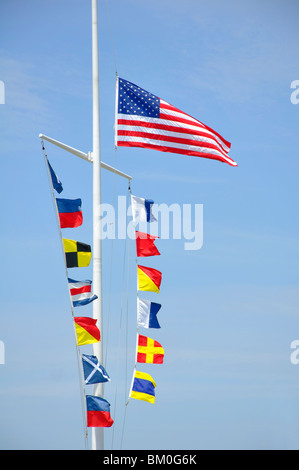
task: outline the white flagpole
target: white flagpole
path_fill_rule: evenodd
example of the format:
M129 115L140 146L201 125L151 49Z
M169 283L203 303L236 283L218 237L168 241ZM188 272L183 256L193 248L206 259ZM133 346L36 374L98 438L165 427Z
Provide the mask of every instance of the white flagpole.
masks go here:
M98 41L98 17L97 0L92 0L92 79L93 101L93 149L92 153L93 163L93 277L94 293L99 297L93 303L93 318L97 320L97 325L101 333L101 342L93 344L93 353L98 359L100 364L103 365L103 329L102 306L103 302L102 295L102 250L100 209L101 203L101 167L100 144L100 123L99 100L99 64ZM104 450L104 428L100 427L92 427L92 450ZM99 383L94 386L94 396L104 397L104 383Z

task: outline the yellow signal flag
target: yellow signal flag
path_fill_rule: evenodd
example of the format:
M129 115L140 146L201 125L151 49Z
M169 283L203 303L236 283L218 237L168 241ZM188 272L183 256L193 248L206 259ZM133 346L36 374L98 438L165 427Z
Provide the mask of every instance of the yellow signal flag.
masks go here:
M72 240L63 238L63 242L66 262L67 268L80 267L85 267L89 266L91 259L92 255L91 250L91 246L87 244Z

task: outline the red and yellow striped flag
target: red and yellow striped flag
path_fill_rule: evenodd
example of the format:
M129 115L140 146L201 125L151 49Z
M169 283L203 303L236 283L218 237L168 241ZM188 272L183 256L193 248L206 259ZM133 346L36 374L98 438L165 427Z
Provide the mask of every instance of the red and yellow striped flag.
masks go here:
M77 337L77 345L81 346L82 345L91 344L99 342L101 336L100 331L96 325L97 320L92 318L86 317L74 317L75 326Z
M150 291L154 292L159 293L161 281L162 279L162 273L156 269L138 265L138 290L145 291Z

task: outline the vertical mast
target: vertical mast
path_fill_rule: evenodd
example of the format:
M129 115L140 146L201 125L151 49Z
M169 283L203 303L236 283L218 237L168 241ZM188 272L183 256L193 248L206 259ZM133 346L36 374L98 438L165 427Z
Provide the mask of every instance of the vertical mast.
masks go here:
M103 364L103 330L102 307L102 253L101 230L100 208L101 202L101 168L100 145L100 124L99 101L99 65L98 42L98 21L97 0L92 0L92 79L93 101L93 149L92 153L93 159L93 278L94 292L99 298L93 302L93 318L97 320L97 325L101 333L101 342L93 344L93 353L98 359L100 364ZM104 428L99 427L91 428L92 432L92 450L104 450ZM100 383L94 386L94 395L103 397L104 393L104 385Z

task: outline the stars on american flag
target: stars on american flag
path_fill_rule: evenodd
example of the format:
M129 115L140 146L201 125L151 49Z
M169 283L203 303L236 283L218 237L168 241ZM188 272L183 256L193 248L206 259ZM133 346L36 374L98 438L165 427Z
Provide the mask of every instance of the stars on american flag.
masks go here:
M159 118L160 106L160 99L156 96L149 92L137 86L132 83L122 79L119 79L119 98L118 113L144 116L148 117Z

